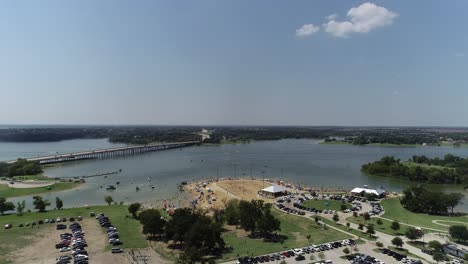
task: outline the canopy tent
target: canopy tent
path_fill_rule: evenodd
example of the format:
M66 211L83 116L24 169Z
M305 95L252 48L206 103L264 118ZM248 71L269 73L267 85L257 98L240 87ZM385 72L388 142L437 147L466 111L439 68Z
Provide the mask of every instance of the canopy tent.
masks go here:
M263 196L266 196L276 198L276 197L284 195L286 193L287 189L284 187L276 185L272 185L259 191L259 194Z
M386 194L386 191L382 189L377 189L359 188L359 187L351 190L351 193L356 194L373 194L380 197Z

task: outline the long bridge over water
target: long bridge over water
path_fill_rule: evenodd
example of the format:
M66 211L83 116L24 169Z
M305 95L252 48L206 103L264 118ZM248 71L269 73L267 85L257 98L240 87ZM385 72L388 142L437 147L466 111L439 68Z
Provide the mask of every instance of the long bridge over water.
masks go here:
M137 146L117 147L118 148L101 149L92 151L88 151L72 153L28 158L25 160L38 162L41 164L48 164L65 162L82 160L93 159L97 159L112 158L118 156L124 156L141 154L149 152L152 152L169 149L178 148L194 145L199 143L199 141L190 141L188 142L167 143L163 144L153 144ZM16 162L16 160L6 162L10 164Z

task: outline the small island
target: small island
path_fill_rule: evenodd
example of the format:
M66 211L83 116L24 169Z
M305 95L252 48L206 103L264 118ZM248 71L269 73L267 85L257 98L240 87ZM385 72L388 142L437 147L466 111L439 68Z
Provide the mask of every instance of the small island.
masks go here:
M386 156L377 161L362 165L361 170L365 173L372 175L386 176L390 177L401 178L420 183L443 184L466 184L468 181L468 158L463 158L449 154L448 154L441 158L429 158L425 156L414 156L406 162L401 161L392 156Z

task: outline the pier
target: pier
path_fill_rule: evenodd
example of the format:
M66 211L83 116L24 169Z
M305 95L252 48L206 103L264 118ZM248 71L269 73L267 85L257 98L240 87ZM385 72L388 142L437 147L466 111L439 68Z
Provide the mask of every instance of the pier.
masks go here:
M47 156L28 158L25 160L39 162L41 165L57 163L74 161L92 159L100 159L111 158L121 156L137 155L149 152L153 152L162 150L186 147L200 143L197 141L190 141L188 142L167 143L161 144L153 144L138 146L134 146L122 147L80 152ZM16 160L8 161L6 162L9 164L16 162Z

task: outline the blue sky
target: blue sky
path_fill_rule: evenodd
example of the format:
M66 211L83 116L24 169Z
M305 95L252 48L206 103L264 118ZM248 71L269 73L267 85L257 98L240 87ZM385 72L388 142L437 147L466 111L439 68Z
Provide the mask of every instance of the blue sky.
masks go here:
M310 1L222 1L207 1L12 1L1 3L0 16L0 124L180 124L297 125L396 125L468 126L468 1L340 1L336 0Z

